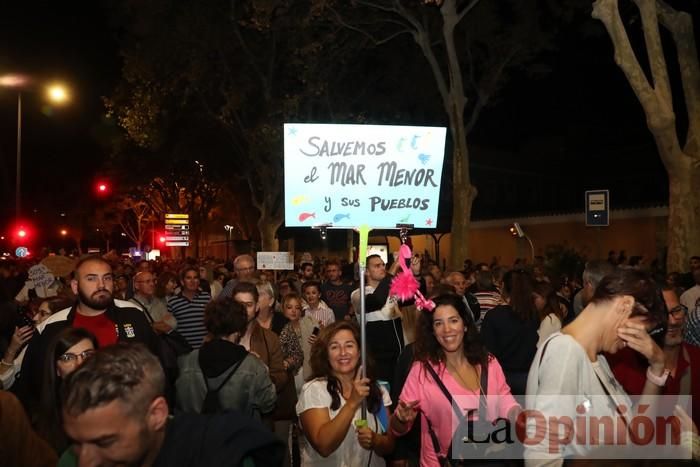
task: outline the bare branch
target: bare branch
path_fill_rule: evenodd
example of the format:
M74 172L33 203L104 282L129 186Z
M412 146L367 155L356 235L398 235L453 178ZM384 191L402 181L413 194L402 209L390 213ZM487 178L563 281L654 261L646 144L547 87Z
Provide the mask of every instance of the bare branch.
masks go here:
M460 11L458 11L457 15L457 22L459 23L464 17L467 14L473 9L480 0L473 0L468 4Z
M647 54L652 74L655 91L660 98L660 104L668 109L672 109L672 97L666 61L659 30L659 26L656 7L656 0L633 0L640 10Z
M657 9L661 24L671 32L676 47L689 125L684 151L688 155L695 158L700 158L700 71L692 19L688 13L675 10L662 0L658 0Z

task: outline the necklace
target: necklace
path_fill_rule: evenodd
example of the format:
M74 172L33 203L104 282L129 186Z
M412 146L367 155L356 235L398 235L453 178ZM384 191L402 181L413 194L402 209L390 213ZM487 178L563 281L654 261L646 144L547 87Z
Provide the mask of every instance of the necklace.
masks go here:
M476 388L472 388L468 383L462 376L458 369L452 365L446 365L448 369L451 369L454 374L459 381L462 386L463 387L468 390L475 390L480 389L480 383L478 380L478 374L477 370L472 365L466 365L471 368L472 368L477 377L477 381Z

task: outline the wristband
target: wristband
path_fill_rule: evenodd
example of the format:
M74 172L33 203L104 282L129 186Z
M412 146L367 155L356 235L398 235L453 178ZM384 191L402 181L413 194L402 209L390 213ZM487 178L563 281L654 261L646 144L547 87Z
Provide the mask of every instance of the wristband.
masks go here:
M664 371L661 376L654 375L652 372L650 367L647 367L646 378L652 383L657 386L662 387L665 385L670 372L668 369L664 369Z

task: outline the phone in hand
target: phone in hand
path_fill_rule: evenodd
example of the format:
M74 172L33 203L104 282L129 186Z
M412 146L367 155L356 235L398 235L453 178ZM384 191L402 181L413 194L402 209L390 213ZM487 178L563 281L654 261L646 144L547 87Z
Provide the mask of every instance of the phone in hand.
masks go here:
M18 307L17 311L18 313L15 321L15 325L19 328L28 326L33 327L35 326L33 319L29 316L27 307Z

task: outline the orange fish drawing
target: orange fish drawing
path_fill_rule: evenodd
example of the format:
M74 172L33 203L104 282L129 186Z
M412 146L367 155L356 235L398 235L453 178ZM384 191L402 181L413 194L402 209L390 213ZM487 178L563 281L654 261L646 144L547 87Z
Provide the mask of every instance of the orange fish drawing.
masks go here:
M310 218L315 218L315 213L312 213L304 212L300 214L298 218L300 222L304 222L306 220Z

